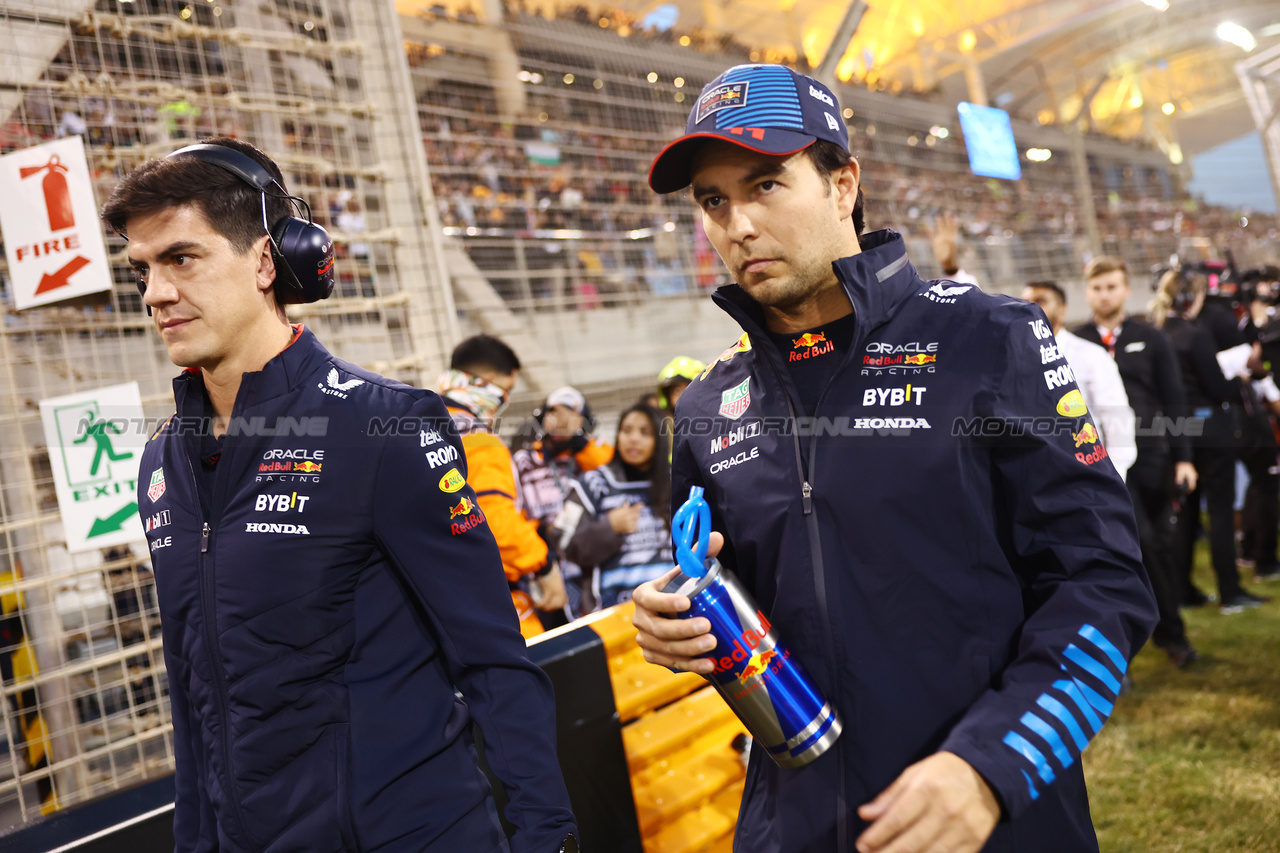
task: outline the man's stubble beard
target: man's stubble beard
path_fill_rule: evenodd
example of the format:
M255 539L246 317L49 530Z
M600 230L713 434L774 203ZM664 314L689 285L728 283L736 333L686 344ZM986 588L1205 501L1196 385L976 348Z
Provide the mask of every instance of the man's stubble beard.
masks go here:
M790 312L796 309L814 297L821 291L830 272L830 266L819 269L796 269L786 276L761 282L754 286L743 285L744 290L758 303L764 307Z

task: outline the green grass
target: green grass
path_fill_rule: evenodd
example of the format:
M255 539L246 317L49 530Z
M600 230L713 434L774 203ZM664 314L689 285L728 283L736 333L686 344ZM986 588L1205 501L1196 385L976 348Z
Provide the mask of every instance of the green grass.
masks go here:
M1084 756L1095 826L1103 853L1219 853L1223 851L1280 851L1280 600L1255 610L1224 617L1214 605L1182 611L1190 639L1203 658L1178 672L1160 649L1148 645L1132 663L1133 691L1121 699L1112 718ZM1202 590L1216 591L1202 542L1197 554L1196 581ZM1241 570L1242 579L1251 590L1280 599L1280 583L1253 585L1251 571Z

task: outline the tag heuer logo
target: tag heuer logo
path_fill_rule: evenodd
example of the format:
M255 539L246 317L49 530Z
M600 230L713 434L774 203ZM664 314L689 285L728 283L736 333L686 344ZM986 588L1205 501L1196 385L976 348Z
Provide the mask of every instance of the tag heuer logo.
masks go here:
M164 472L162 467L156 469L152 474L147 494L151 502L154 502L164 495L166 488Z
M750 376L740 384L723 392L719 413L723 416L735 420L741 417L749 408L751 401L749 386Z

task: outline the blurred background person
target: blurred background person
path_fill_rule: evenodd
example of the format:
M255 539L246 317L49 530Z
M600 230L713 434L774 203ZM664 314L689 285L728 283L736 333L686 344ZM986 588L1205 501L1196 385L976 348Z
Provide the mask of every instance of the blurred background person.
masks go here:
M539 534L547 541L553 558L559 558L559 538L553 526L576 477L607 463L613 456L613 447L593 436L595 420L585 396L574 387L564 386L551 392L512 443L512 458L516 474L517 499L526 516L537 522ZM581 608L583 576L579 568L571 562L560 559L560 573L566 592L566 605L559 610L539 610L539 616L545 628L555 627L584 614ZM521 581L537 607L542 605L542 580L536 575Z
M1037 304L1042 308L1054 332L1057 349L1068 361L1087 405L1094 418L1099 434L1097 438L1107 449L1118 473L1124 478L1136 459L1134 416L1118 369L1106 350L1099 345L1080 338L1064 327L1067 305L1066 293L1054 281L1037 281L1027 285L1022 294L1023 299ZM1051 351L1041 355L1047 364L1056 359L1056 354Z
M1280 392L1272 372L1272 363L1264 351L1264 339L1273 345L1280 332L1280 324L1274 325L1277 302L1280 298L1280 268L1269 266L1245 272L1242 281L1242 296L1249 312L1249 325L1245 333L1251 337L1250 356L1247 366L1252 391L1246 413L1244 444L1240 457L1249 477L1241 513L1239 566L1253 571L1255 582L1260 583L1280 579L1280 563L1277 559L1277 528L1280 524L1280 465L1277 454L1280 449Z
M1208 539L1212 565L1217 579L1221 613L1229 615L1264 604L1267 599L1252 595L1242 588L1236 566L1234 512L1235 461L1240 439L1240 386L1238 380L1226 378L1218 362L1215 340L1207 328L1195 322L1205 303L1206 283L1204 276L1178 269L1166 272L1160 279L1150 314L1153 324L1165 331L1178 357L1192 421L1203 425L1199 435L1192 438L1193 457L1199 477L1197 488L1188 494L1178 513L1175 564L1183 581L1189 581L1202 501L1209 515Z
M548 545L538 533L538 522L526 515L518 503L513 461L507 445L494 433L494 424L516 382L521 363L513 350L497 337L477 335L460 342L451 355L450 368L441 377L438 388L460 435L467 462L467 479L496 539L523 636L527 639L544 632L537 610L558 611L567 603L564 585L554 560L550 560ZM527 591L518 586L522 577L537 576L543 599L537 607ZM421 439L426 450L439 439L425 430Z
M680 396L688 386L706 367L701 361L685 356L678 356L668 363L659 374L656 397L657 407L673 418L676 404Z
M1131 294L1126 263L1118 257L1102 256L1094 259L1085 269L1086 297L1092 313L1091 320L1073 330L1081 340L1098 344L1114 359L1135 417L1135 459L1125 480L1133 501L1144 565L1150 577L1160 617L1151 641L1164 650L1173 664L1179 668L1199 657L1189 640L1179 608L1185 597L1183 583L1175 567L1173 553L1175 532L1173 505L1178 489L1194 490L1197 474L1191 460L1191 444L1183 431L1166 429L1167 424L1185 416L1186 396L1178 363L1169 341L1159 330L1126 312L1125 306Z
M665 417L662 412L639 402L623 412L620 419L615 453L608 465L581 476L556 525L562 530L565 556L591 574L595 610L629 601L634 588L668 571L672 565L671 532L670 431L663 429Z

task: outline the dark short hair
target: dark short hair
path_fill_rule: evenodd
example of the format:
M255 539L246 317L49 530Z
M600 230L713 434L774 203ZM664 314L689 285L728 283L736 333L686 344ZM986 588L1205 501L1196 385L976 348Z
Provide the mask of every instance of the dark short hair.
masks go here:
M828 180L834 172L854 162L855 158L846 148L827 140L819 139L803 150L819 175ZM862 187L860 182L852 216L856 234L861 237L864 230L864 197Z
M1047 280L1029 282L1026 286L1027 288L1048 290L1054 293L1059 301L1065 306L1068 301L1065 292L1055 281Z
M521 364L516 354L506 343L495 337L481 334L470 337L459 343L452 352L450 363L451 369L464 371L473 374L487 370L492 371L500 375L508 375L520 369Z
M262 195L253 187L223 168L191 157L149 160L126 175L116 186L101 212L102 219L111 230L127 237L127 222L131 217L150 214L171 208L190 205L200 210L215 231L228 240L235 252L242 254L249 250L253 243L265 235L262 219ZM249 157L265 168L283 188L284 184L282 172L268 156L252 144L228 137L210 137L199 141L233 149ZM288 201L268 193L266 197L267 220L273 226L292 212Z

